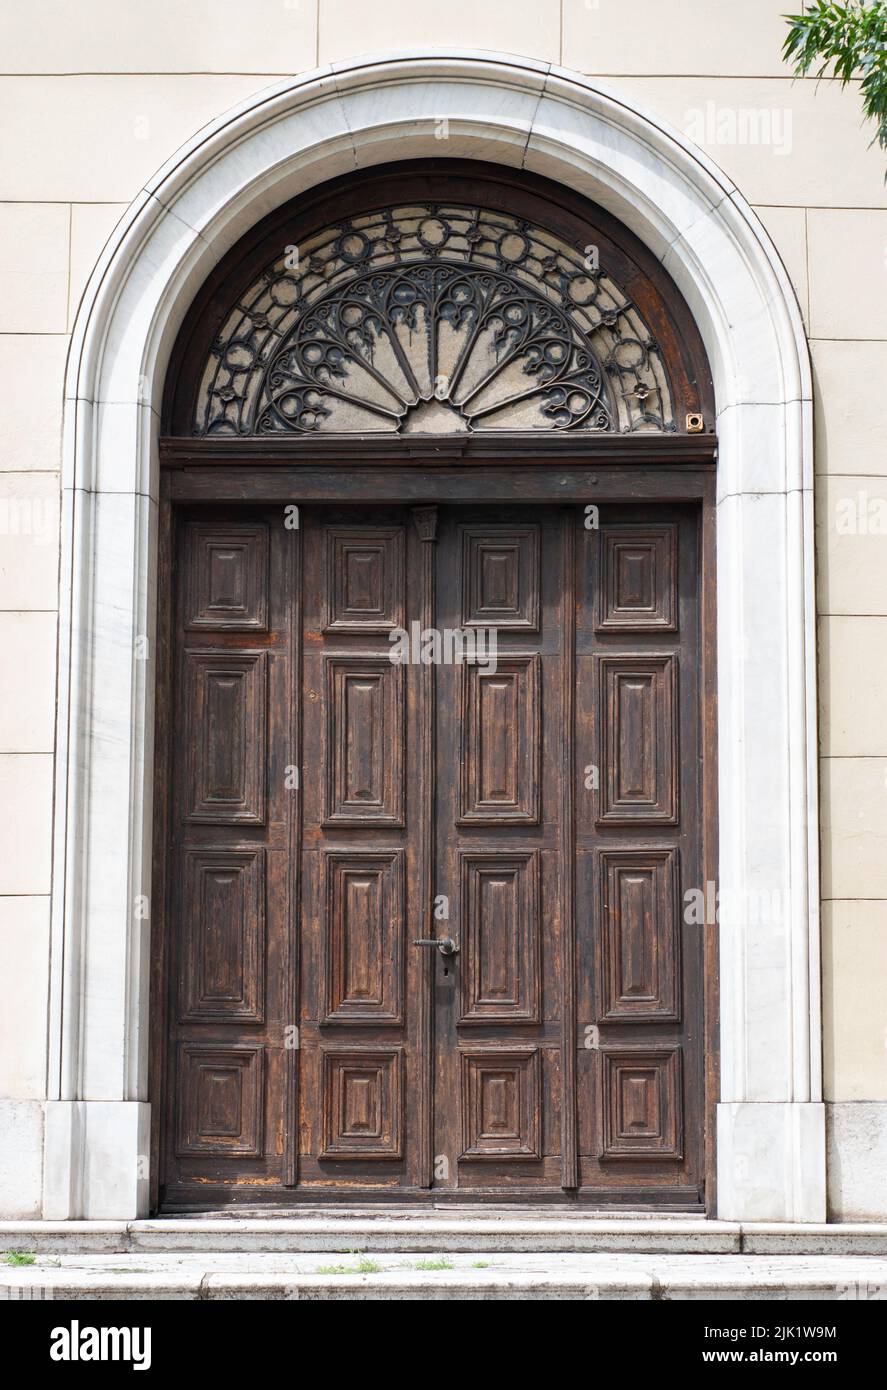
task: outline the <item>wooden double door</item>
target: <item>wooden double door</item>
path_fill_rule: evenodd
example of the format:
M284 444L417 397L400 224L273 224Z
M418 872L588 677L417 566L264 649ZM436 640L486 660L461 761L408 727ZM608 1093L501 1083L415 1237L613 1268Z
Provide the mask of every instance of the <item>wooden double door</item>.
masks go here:
M190 507L177 511L172 542L165 930L165 993L157 1054L162 1080L162 1206L452 1193L460 1197L577 1196L593 1202L697 1204L703 1199L703 927L683 904L702 876L698 513L689 505L602 506Z

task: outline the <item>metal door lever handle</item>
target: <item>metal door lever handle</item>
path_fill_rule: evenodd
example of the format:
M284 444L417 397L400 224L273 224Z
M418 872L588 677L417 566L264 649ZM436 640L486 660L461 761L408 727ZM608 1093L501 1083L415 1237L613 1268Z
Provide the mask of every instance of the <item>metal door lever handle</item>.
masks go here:
M417 939L412 942L413 946L430 947L436 947L442 955L451 956L459 952L459 947L453 939L448 937L438 939L434 938L428 939Z

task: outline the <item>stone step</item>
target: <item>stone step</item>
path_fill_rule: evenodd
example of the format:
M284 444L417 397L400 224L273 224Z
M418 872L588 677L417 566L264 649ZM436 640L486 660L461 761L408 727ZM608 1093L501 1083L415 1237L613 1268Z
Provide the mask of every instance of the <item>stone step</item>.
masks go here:
M33 1264L20 1267L0 1266L0 1300L120 1299L135 1300L444 1300L769 1300L868 1301L887 1298L887 1259L872 1256L697 1254L572 1254L542 1249L530 1254L466 1252L424 1257L404 1252L371 1254L185 1253L71 1254L39 1255Z
M0 1222L0 1251L78 1254L145 1252L168 1253L292 1253L360 1251L426 1254L472 1252L518 1253L538 1251L584 1254L607 1253L745 1255L887 1255L887 1224L741 1224L678 1216L602 1217L542 1209L526 1215L486 1209L482 1215L459 1212L366 1211L362 1210L303 1211L297 1216L175 1218L131 1221Z

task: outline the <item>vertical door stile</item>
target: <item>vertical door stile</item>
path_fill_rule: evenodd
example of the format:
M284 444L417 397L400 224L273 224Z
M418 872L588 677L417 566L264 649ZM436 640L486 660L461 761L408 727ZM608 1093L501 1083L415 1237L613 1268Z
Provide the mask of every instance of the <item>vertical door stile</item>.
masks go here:
M300 1074L299 1023L301 1015L300 960L302 813L302 632L303 555L300 529L286 533L290 544L286 568L288 589L291 599L288 607L291 660L288 719L289 755L287 762L298 770L297 786L288 800L289 890L286 936L284 995L287 1011L283 1021L283 1045L286 1050L286 1110L284 1176L285 1187L297 1187L299 1172L299 1094Z
M418 847L419 866L418 871L419 897L423 910L418 936L434 936L433 910L435 861L436 671L434 665L420 665L413 668L420 689L418 694L420 759L419 794L421 829ZM416 1159L416 1186L432 1187L433 1114L432 1099L434 1072L434 1004L433 987L435 962L430 958L422 963L417 1022L420 1075L417 1114ZM432 628L436 620L435 568L438 515L436 506L413 507L412 518L419 539L421 562L420 585L420 624L423 631Z
M563 557L562 630L562 695L563 699L562 768L562 812L560 820L560 861L562 948L561 978L562 982L562 1186L566 1189L578 1188L577 1052L578 1034L576 983L575 863L576 834L574 807L576 768L574 750L574 694L576 678L576 650L575 520L572 510L565 510L562 517Z
M161 1171L165 1158L164 1149L167 1133L171 1130L174 1092L168 1078L172 999L172 990L168 986L168 964L172 910L171 859L174 845L170 789L173 721L169 698L158 698L155 731L155 761L153 868L152 896L158 909L152 929L150 990L155 1009L155 1026L152 1031L150 1057L151 1132L150 1211L161 1208ZM155 640L157 692L171 690L175 666L175 612L170 584L159 587L157 624ZM158 522L158 575L172 575L176 550L175 516L169 497L169 475L161 470Z

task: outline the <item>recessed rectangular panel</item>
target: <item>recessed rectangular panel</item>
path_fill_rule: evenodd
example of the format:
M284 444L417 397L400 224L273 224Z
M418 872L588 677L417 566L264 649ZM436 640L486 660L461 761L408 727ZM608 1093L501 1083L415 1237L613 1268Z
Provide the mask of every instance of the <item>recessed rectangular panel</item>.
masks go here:
M326 1159L398 1159L401 1155L402 1144L401 1081L402 1055L400 1049L324 1051L323 1056L323 1115L324 1143L320 1157Z
M179 1043L176 1110L177 1124L177 1156L260 1157L263 1151L263 1048L259 1044Z
M325 631L358 633L387 632L404 626L404 527L339 526L325 528Z
M404 688L403 667L392 664L386 656L325 657L326 681L325 759L326 799L325 825L403 825L403 772Z
M535 1048L490 1048L461 1051L463 1140L462 1160L500 1161L506 1159L532 1159L540 1157L541 1107L539 1051Z
M540 816L541 721L540 696L540 656L507 654L498 656L495 672L470 663L463 668L462 699L461 822L491 825L514 823L538 824Z
M184 851L181 909L182 913L179 1006L181 1023L221 1020L261 1023L264 1017L265 854L261 846L252 849L232 850L193 849Z
M599 744L600 804L598 822L628 825L677 823L678 799L677 657L673 655L597 657L600 740Z
M596 629L605 632L675 631L677 627L677 528L673 523L637 527L625 525L603 525L599 533Z
M462 1023L501 1021L539 1022L540 1016L540 882L538 851L514 853L461 854L461 943Z
M266 814L265 766L266 755L267 655L263 652L250 653L191 650L185 653L185 708L189 794L185 819L191 822L229 824L264 824Z
M539 626L540 598L540 529L537 525L517 526L504 525L462 525L462 618L463 626L487 626L513 630L537 631Z
M261 523L254 524L193 522L188 524L185 548L187 567L185 586L185 627L192 629L226 629L263 631L267 629L269 561L268 527Z
M598 850L598 889L600 896L600 1021L605 1022L621 1020L677 1020L680 1016L680 933L677 849Z
M601 1107L602 1159L650 1158L655 1159L681 1159L683 1152L681 1067L681 1052L677 1047L642 1049L601 1048Z
M327 997L326 1022L344 1023L400 1022L402 1018L402 945L404 918L404 875L403 850L380 853L340 852L327 851L324 855L326 878L326 913L325 936Z

